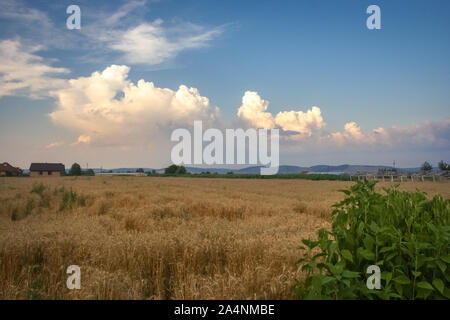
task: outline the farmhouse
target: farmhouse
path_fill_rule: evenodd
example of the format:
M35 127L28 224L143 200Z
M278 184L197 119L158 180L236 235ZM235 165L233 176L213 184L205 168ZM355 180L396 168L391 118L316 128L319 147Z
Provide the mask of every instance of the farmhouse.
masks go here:
M32 163L30 167L30 176L33 177L52 176L56 176L56 177L60 176L65 173L65 168L64 164L60 163Z
M5 162L0 164L0 176L18 176L20 173L20 169L12 166L9 163Z

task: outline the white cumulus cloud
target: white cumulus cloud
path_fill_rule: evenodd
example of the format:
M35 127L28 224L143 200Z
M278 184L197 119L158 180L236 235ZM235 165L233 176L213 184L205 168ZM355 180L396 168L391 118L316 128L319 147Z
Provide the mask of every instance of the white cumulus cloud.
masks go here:
M371 130L365 131L361 130L360 126L355 122L349 122L345 124L344 131L332 133L321 138L320 145L325 146L341 148L350 147L357 147L360 149L375 148L379 147L384 148L399 148L401 149L414 147L417 148L445 148L450 147L450 118L438 122L432 121L424 121L418 124L402 126L396 126L385 128L381 127Z
M300 135L310 136L315 130L319 130L326 125L322 117L320 108L315 106L305 112L301 111L286 111L280 112L274 117L271 113L267 111L269 105L268 101L262 99L257 92L246 91L242 99L242 104L238 110L237 116L246 121L251 125L257 128L271 129L275 127L278 127L285 131L290 131L298 133Z
M318 130L325 126L321 113L321 111L319 107L314 106L314 107L306 112L300 111L286 111L278 113L275 118L275 123L285 131L291 131L306 135L311 135L313 131Z
M246 120L253 126L257 128L271 129L274 128L275 124L272 114L266 111L268 107L269 102L262 99L257 92L250 91L246 91L242 99L242 104L238 110L237 115L242 119Z
M172 128L192 124L194 120L203 120L206 124L215 122L219 115L219 109L210 105L209 99L200 95L199 91L195 88L190 88L182 84L176 91L166 88L158 88L151 82L140 80L135 84L128 79L129 66L112 65L101 72L94 72L88 77L83 77L69 80L69 87L57 91L58 107L50 116L54 123L74 129L80 133L77 143L86 143L108 145L130 145L137 144L163 136Z

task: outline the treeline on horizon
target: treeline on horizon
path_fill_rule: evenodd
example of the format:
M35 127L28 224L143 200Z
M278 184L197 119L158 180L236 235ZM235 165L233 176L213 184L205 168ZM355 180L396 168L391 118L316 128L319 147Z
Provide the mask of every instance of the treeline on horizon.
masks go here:
M154 170L151 172L147 172L147 176L160 177L189 177L208 178L253 179L295 179L318 180L328 180L351 181L350 175L346 174L342 174L338 175L334 174L308 174L304 173L286 174L263 175L259 174L237 174L231 171L225 174L218 173L216 172L212 173L208 171L203 172L199 173L189 173L184 166L172 165L166 168L164 173L158 173Z

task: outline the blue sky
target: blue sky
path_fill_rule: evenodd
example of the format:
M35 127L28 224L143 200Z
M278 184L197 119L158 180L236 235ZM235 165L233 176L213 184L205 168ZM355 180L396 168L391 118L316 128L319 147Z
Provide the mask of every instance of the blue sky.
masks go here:
M125 112L120 117L120 122L135 126L137 130L123 130L114 124L94 118L88 122L67 99L67 92L82 100L80 94L69 90L68 80L89 77L96 71L101 72L112 65L127 65L130 71L115 71L118 76L126 72L129 82L136 84L141 78L159 88L168 88L176 93L180 85L198 89L199 96L209 98L207 106L197 105L191 115L210 119L216 106L221 110L215 120L223 127L236 123L238 108L243 107L275 115L283 111L308 112L314 105L321 109L314 123L302 123L304 114L298 114L298 134L281 144L281 162L301 165L351 163L390 164L395 159L404 166L417 166L424 161L450 160L450 124L449 120L450 82L450 3L445 1L175 1L156 1L6 1L0 17L0 41L4 41L2 54L14 47L14 57L0 57L18 70L42 70L43 65L54 68L50 74L38 72L32 81L22 74L4 67L0 68L0 83L5 89L12 83L24 83L20 89L0 90L0 139L1 159L25 167L32 161L88 162L95 166L144 166L161 167L168 163L168 133L173 125L190 125L159 111L149 110L138 125L135 118L123 119ZM81 30L66 30L66 7L75 3L81 7ZM371 3L381 7L381 30L368 30L366 9ZM247 92L254 92L268 103L267 111L255 100L256 105L246 106L242 101ZM101 97L94 97L88 108L103 108ZM256 119L237 119L253 126L259 126ZM384 138L372 134L377 128L383 128ZM143 138L144 127L152 138ZM283 130L283 122L275 121ZM172 105L163 108L178 110ZM34 57L27 60L25 53ZM143 104L152 106L152 100ZM133 145L124 141L136 141Z

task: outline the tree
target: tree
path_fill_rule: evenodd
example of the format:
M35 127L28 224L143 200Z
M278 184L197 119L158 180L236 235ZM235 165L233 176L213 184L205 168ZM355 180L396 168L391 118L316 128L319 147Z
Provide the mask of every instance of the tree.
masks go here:
M426 161L422 164L421 169L422 171L427 172L432 170L433 168L431 164Z
M69 171L69 175L74 176L80 176L82 174L80 165L78 163L74 163L71 167L71 169Z
M173 164L174 165L168 166L170 167L165 168L165 174L175 174L177 170L178 166Z
M183 166L178 166L174 164L165 169L165 174L186 174L187 172L186 168Z
M439 170L440 169L442 171L449 171L450 169L450 165L446 163L442 160L438 163Z
M143 168L138 168L136 171L136 173L144 173L144 172Z

